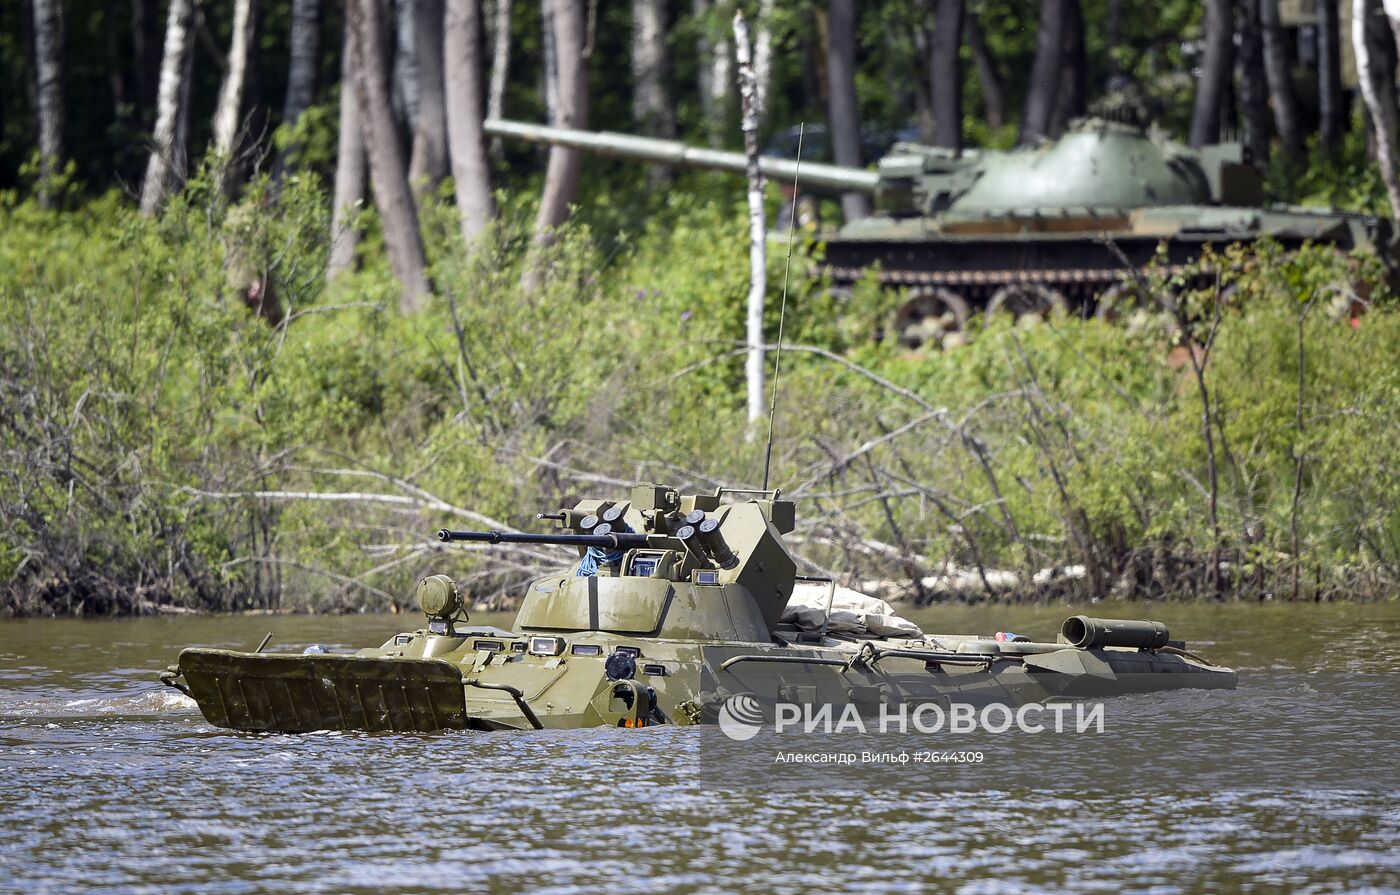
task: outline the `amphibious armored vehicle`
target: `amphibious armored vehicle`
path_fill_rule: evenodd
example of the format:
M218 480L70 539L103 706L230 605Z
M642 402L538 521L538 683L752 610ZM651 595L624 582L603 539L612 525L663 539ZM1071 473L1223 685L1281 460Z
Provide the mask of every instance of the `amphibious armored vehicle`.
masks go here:
M573 567L532 581L510 630L470 624L457 585L446 575L427 576L416 586L426 625L349 655L310 648L302 655L186 648L161 680L192 696L211 725L241 730L295 732L322 730L410 731L686 725L715 721L730 699L773 709L780 703L851 705L871 714L886 706L965 702L1010 704L1190 688L1234 688L1236 673L1192 654L1158 622L1070 618L1056 643L1034 642L1013 635L929 634L894 615L890 605L836 586L834 580L802 577L784 539L795 525L795 506L776 491L734 491L684 495L664 485L641 484L620 500L591 499L549 515L558 527L549 533L439 531L441 541L564 544L579 552Z
M906 345L938 344L963 329L974 309L1028 316L1067 311L1113 318L1130 301L1138 272L1163 250L1161 261L1174 271L1199 259L1206 245L1223 246L1269 237L1290 249L1308 242L1375 251L1389 263L1394 250L1389 222L1373 216L1289 206L1263 207L1262 180L1237 142L1192 150L1120 114L1076 120L1059 140L1011 151L954 151L898 142L873 171L802 161L763 157L759 165L768 178L790 183L798 176L801 190L831 193L857 191L874 196L876 212L825 237L825 269L837 289L849 286L875 266L884 285L908 291L884 330ZM485 130L495 136L569 146L610 156L743 173L743 154L690 147L678 142L491 120Z

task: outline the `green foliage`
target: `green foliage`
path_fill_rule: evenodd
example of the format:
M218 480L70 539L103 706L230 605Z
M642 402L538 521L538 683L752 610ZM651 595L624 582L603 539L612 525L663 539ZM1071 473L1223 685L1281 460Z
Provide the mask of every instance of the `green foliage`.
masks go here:
M468 580L482 599L518 586L540 560L518 554L441 550L425 535L466 510L465 525L535 526L533 514L577 495L649 478L691 488L758 484L764 451L744 420L743 309L748 284L746 218L737 200L705 201L684 190L657 192L643 217L619 201L586 207L549 250L530 249L533 202L502 194L502 219L472 252L462 247L452 206L430 202L422 214L436 294L422 313L404 318L371 226L361 271L325 287L326 198L315 176L293 175L275 195L260 181L232 208L206 178L195 178L159 219L142 219L115 193L58 213L0 194L0 594L11 611L106 613L174 604L213 609L382 607L403 598L416 574L438 569ZM822 247L798 246L790 286L774 480L803 502L797 548L811 561L854 578L898 578L952 564L1022 571L1084 565L1081 595L1283 594L1310 594L1395 595L1400 564L1400 471L1391 442L1400 422L1400 321L1373 261L1314 247L1292 254L1269 244L1224 252L1172 277L1149 270L1153 295L1174 297L1149 326L1069 319L1032 327L977 320L969 345L940 354L915 354L870 338L898 301L871 277L838 297L808 272ZM273 328L230 294L228 268L236 262L265 270L287 316ZM766 332L776 337L785 244L771 244ZM1347 312L1363 296L1375 307L1351 325ZM1208 514L1213 465L1217 522ZM1199 380L1186 344L1198 345Z

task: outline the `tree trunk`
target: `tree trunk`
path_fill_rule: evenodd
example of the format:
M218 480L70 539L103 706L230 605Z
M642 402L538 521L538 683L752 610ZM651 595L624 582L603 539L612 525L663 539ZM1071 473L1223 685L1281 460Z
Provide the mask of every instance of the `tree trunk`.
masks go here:
M1243 126L1243 141L1253 163L1261 167L1267 164L1269 152L1268 82L1264 64L1261 11L1261 4L1269 0L1243 0L1240 7L1241 14L1238 29L1240 44L1240 85Z
M1197 86L1190 129L1190 144L1194 147L1219 142L1222 114L1226 101L1226 94L1231 88L1233 69L1233 47L1234 29L1232 0L1206 0L1205 47L1201 73Z
M447 174L448 164L444 75L444 0L416 0L415 19L416 34L414 43L418 58L419 102L408 176L419 205L435 191ZM473 19L480 28L479 8ZM479 36L475 39L479 47Z
M253 0L235 0L230 45L226 58L227 65L214 117L214 151L222 167L221 177L226 188L231 178L232 160L239 131L240 113L254 26Z
M586 129L588 120L588 98L587 61L584 55L585 29L584 0L544 0L553 7L553 29L558 71L558 127ZM557 228L564 223L577 190L583 156L579 150L553 146L550 150L546 176L535 231L536 245L547 245L553 242Z
M1059 137L1073 119L1084 114L1086 107L1087 81L1087 61L1085 49L1085 28L1080 0L1068 0L1065 16L1062 48L1061 67L1049 134Z
M983 106L983 115L988 127L995 129L1004 126L1007 116L1007 105L1005 83L994 58L986 45L985 37L975 14L964 16L965 39L971 51L977 71Z
M640 132L647 135L666 138L675 137L675 123L667 85L669 77L669 51L667 45L666 5L664 0L633 0L632 72L634 89L633 114Z
M53 207L55 197L52 190L52 179L62 169L63 141L62 52L63 42L63 25L61 0L33 0L34 38L34 54L37 72L37 100L38 140L40 151L39 201L44 208Z
M730 93L730 48L728 39L712 37L712 0L693 0L693 14L698 24L697 51L697 84L708 140L711 146L720 147L724 142L726 109Z
M1071 0L1041 0L1039 14L1036 47L1023 113L1018 144L1025 146L1034 145L1049 135L1055 102L1059 92L1059 78L1062 60L1064 33Z
M386 58L392 59L391 80L391 97L401 141L415 131L418 111L419 93L419 79L417 49L417 9L421 0L387 0L386 10L392 10L393 30L393 52L386 52Z
M511 0L495 0L492 12L492 40L493 46L486 115L490 119L501 119L504 114L504 97L508 76L511 45ZM498 157L501 153L501 142L499 138L493 138L490 143L491 156Z
M1299 102L1290 69L1288 35L1280 25L1278 0L1259 0L1264 64L1274 121L1282 151L1290 158L1297 158L1302 154L1303 144Z
M741 123L746 155L747 192L750 226L750 286L746 304L746 404L750 439L754 436L764 411L764 351L763 316L766 293L766 230L764 200L764 181L759 165L760 150L758 132L758 98L757 79L752 64L747 22L739 9L733 20L741 109Z
M828 0L829 35L827 57L828 91L828 129L836 165L862 167L860 128L855 82L856 43L855 38L856 17L855 0ZM842 193L841 200L844 218L848 223L870 215L869 197L859 192Z
M1400 182L1397 178L1396 154L1397 114L1394 99L1394 53L1389 53L1388 68L1378 64L1383 60L1373 57L1374 32L1382 32L1390 47L1394 47L1394 38L1377 0L1352 0L1351 40L1356 63L1360 91L1369 113L1373 127L1377 160L1390 203L1392 219L1400 224ZM1389 81L1388 97L1382 96L1381 81Z
M556 0L542 0L542 89L545 101L546 117L551 126L559 126L560 118L559 82L560 80L555 18L556 10Z
M170 0L157 97L157 108L152 150L144 177L140 211L147 216L155 213L163 203L170 185L171 173L178 153L183 154L183 148L176 145L179 125L187 58L191 56L194 33L193 24L195 0Z
M406 313L419 309L427 289L425 256L407 176L407 169L392 113L384 22L380 0L348 0L347 13L352 29L351 45L357 106L361 112L365 143L376 206L380 215L386 248L391 266L403 289L399 307Z
M1317 14L1319 143L1325 150L1336 149L1345 126L1344 98L1342 93L1340 59L1340 35L1339 10L1336 2L1323 2L1317 2Z
M281 119L282 125L295 126L300 117L310 106L314 98L319 45L320 17L319 0L292 0L292 22L289 43L290 63ZM293 147L280 149L274 168L279 177L284 173Z
M769 111L771 96L773 48L773 20L775 0L759 0L759 4L753 52L753 63L756 86L756 100L760 126L765 122Z
M483 89L482 12L480 0L447 0L444 36L446 69L446 109L452 170L463 237L467 246L472 246L495 214L483 129Z
M353 269L359 234L353 222L366 190L366 164L364 138L354 83L351 25L347 17L342 57L337 161L335 174L331 242L327 272L328 282Z
M964 15L964 0L937 0L935 23L931 41L928 66L934 126L934 144L960 153L962 146L962 83L960 55Z

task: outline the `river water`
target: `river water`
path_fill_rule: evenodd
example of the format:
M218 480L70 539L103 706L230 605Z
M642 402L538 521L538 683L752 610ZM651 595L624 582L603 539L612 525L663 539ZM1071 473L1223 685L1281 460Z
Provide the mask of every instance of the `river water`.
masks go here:
M1037 739L1023 732L934 745L985 753L977 773L955 764L893 769L825 766L791 776L766 753L692 727L521 733L241 735L209 727L187 699L156 684L155 676L186 644L251 649L268 630L283 650L315 642L341 648L376 644L417 621L404 616L165 618L106 621L37 620L0 623L0 892L46 892L757 892L1400 892L1400 686L1400 606L1170 606L1128 607L1129 615L1158 617L1210 658L1240 670L1240 689L1110 700L1103 732ZM929 631L1016 631L1042 639L1068 614L1064 608L952 607L910 613ZM817 748L891 755L929 742L832 733ZM1137 756L1123 772L1074 773L1075 757Z

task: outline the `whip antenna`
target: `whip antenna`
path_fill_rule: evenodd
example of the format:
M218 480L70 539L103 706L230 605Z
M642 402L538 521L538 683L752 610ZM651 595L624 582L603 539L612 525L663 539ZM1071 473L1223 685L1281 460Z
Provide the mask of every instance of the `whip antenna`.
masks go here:
M785 318L785 311L788 293L791 261L794 240L795 224L799 201L800 169L802 158L802 148L805 129L805 123L800 123L793 183L793 195L789 226L783 285L780 307L779 327L770 404L769 421L762 489L768 491L770 474L777 400Z

